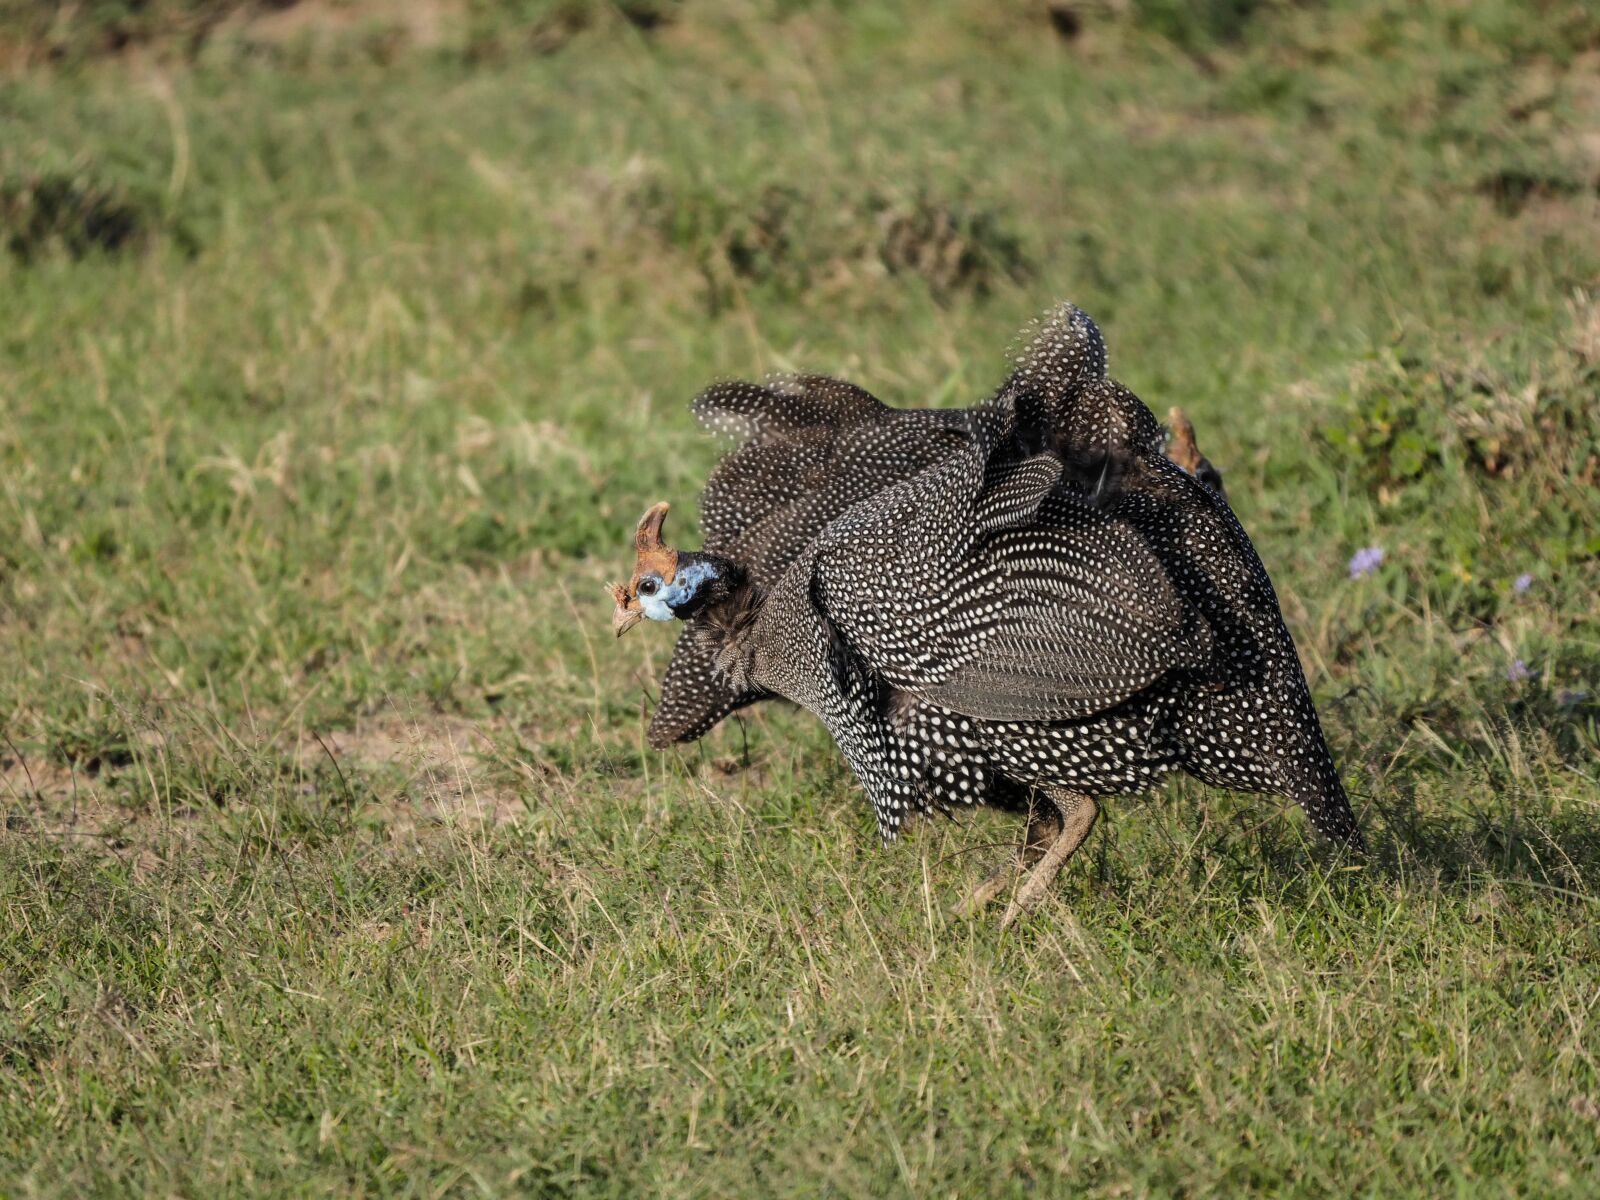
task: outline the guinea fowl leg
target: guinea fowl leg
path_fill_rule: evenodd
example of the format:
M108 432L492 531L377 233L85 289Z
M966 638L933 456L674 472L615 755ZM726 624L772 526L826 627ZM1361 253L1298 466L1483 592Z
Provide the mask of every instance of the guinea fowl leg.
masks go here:
M1024 842L1015 857L1009 859L985 880L974 888L955 910L957 916L970 917L986 906L1011 887L1020 869L1032 865L1045 857L1057 840L1063 826L1061 814L1054 802L1046 800L1043 804L1036 802L1030 807L1030 819Z
M1092 797L1062 789L1049 789L1048 796L1059 811L1059 830L1029 876L1018 889L1001 920L1001 932L1008 929L1021 914L1037 906L1067 862L1087 837L1098 816L1098 805Z

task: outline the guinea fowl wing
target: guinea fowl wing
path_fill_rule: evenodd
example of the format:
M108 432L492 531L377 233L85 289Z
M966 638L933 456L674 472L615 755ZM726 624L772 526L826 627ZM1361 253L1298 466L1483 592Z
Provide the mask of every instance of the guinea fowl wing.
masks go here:
M686 630L680 636L662 680L660 700L650 722L648 740L654 748L663 749L676 743L691 742L703 736L722 719L740 709L769 697L769 693L759 689L741 689L732 687L716 673L713 652L704 641Z
M739 562L759 586L771 586L829 522L854 504L938 461L961 444L958 412L892 409L853 384L823 376L804 375L769 379L763 383L731 382L711 386L692 403L692 412L708 429L740 439L709 477L701 503L704 548ZM662 682L661 700L650 724L649 741L657 747L696 740L728 714L768 696L764 691L735 689L715 674L710 648L687 632L680 637Z
M761 384L738 382L713 385L693 401L690 409L707 429L742 439L710 475L701 500L704 547L741 563L761 586L774 582L826 524L856 502L913 475L950 453L962 442L958 430L945 428L960 423L960 413L891 409L857 386L822 375L776 377Z
M972 718L1006 721L1052 721L1082 717L1115 706L1173 670L1201 666L1211 653L1210 632L1200 615L1182 602L1158 559L1133 528L1057 490L1061 464L1050 454L999 465L986 462L988 434L976 429L967 449L855 508L828 528L818 542L812 590L815 601L858 658L890 685Z

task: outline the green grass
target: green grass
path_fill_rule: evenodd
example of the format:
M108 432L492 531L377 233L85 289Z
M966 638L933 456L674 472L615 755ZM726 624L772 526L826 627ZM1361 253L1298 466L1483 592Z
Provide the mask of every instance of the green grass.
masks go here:
M169 1L0 16L0 796L0 1195L166 1194L641 1195L1586 1195L1600 1166L1599 445L1591 411L1600 388L1599 24L1579 3L1083 4L1078 37L1061 39L1039 5L757 3L294 6ZM685 403L710 378L794 368L842 373L896 404L968 404L997 383L1019 324L1060 297L1101 321L1116 373L1158 410L1184 405L1273 575L1374 854L1361 866L1330 856L1278 803L1183 783L1117 803L1047 904L1009 934L947 914L1019 834L997 815L925 826L885 849L835 749L804 715L768 707L675 754L647 751L641 725L671 641L660 628L612 641L603 581L626 570L632 520L660 498L692 546L693 498L718 449L693 429ZM1386 549L1374 577L1347 577L1353 551Z

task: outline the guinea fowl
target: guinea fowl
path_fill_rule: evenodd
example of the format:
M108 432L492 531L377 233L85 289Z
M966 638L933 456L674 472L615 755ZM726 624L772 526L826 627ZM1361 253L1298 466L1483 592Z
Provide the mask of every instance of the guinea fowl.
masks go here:
M675 552L660 539L666 505L652 507L638 526L634 577L614 590L618 635L643 618L685 620L697 656L730 694L786 696L822 719L865 789L885 838L893 838L907 817L981 802L1029 812L1021 862L1036 864L1006 910L1003 926L1036 903L1096 822L1099 796L1142 790L1179 768L1211 784L1291 797L1325 836L1358 847L1362 845L1267 574L1225 500L1161 455L1161 427L1134 393L1092 371L1087 378L1067 308L1044 326L999 395L943 427L951 445L932 464L846 508L766 581L739 559L715 551ZM1003 891L1010 874L991 878L968 898L973 908Z
M696 397L690 409L707 429L740 440L709 477L700 501L705 550L740 563L753 583L768 588L826 525L852 505L925 469L961 444L971 410L893 409L853 384L819 375L776 376L761 383L738 381L715 384ZM758 689L739 691L713 669L709 647L688 629L680 637L661 684L660 700L649 723L648 741L658 749L699 739L726 715L768 696ZM1062 304L1048 319L1053 361L1061 375L1055 392L1105 377L1108 356L1095 322L1074 305ZM1176 407L1168 416L1174 434L1165 452L1182 467L1221 492L1221 475L1196 449L1192 426ZM1035 426L1048 425L1049 413L1027 414Z

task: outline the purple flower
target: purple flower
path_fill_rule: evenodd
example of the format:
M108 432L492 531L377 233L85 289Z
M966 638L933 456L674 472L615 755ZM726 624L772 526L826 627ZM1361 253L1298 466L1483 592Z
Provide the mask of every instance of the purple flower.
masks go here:
M1532 586L1535 581L1533 574L1525 572L1517 576L1513 582L1513 589L1516 593L1521 594L1526 593Z
M1349 561L1349 575L1352 580L1367 576L1375 572L1384 560L1384 550L1378 546L1370 546L1357 551Z
M1563 690L1557 694L1557 701L1563 707L1574 707L1588 698L1588 692L1580 690Z
M1506 675L1507 679L1512 682L1519 682L1529 680L1536 677L1537 673L1529 668L1523 659L1518 658L1507 668Z

